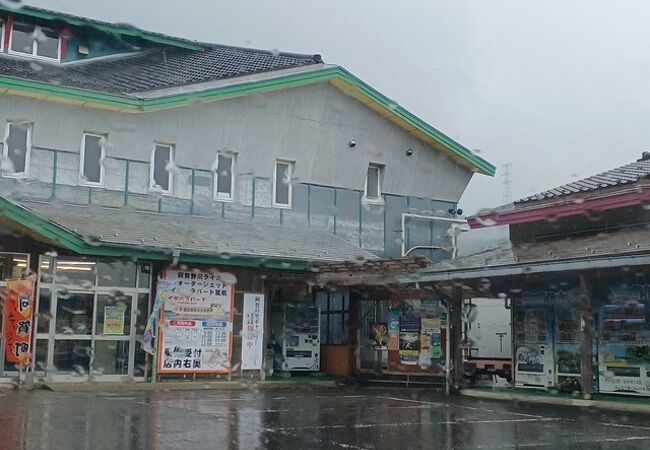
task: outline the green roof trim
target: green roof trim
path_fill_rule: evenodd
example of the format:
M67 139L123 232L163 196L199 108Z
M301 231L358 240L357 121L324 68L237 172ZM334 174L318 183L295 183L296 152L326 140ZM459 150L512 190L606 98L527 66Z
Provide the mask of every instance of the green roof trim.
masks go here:
M173 255L169 249L139 249L127 245L121 246L89 241L51 221L44 219L27 208L14 203L0 196L0 217L29 230L42 239L55 245L83 256L126 258L135 258L147 261L173 261ZM233 257L229 258L208 254L198 254L181 252L178 261L182 263L195 264L218 265L298 271L304 271L309 269L309 263L300 261L285 261L260 257Z
M103 109L109 109L133 113L145 113L187 106L194 103L218 101L252 94L269 92L298 87L321 82L336 81L344 83L381 110L388 116L393 116L428 138L440 144L448 153L462 164L477 172L493 177L496 172L496 167L394 102L341 67L331 66L259 80L254 80L226 86L209 88L195 92L186 92L146 99L120 94L110 94L3 76L0 76L0 90L33 97L44 97L54 101L59 100L64 102Z
M0 11L14 15L34 18L52 21L57 20L73 26L80 27L84 26L93 28L100 31L111 34L125 36L138 37L142 39L153 43L172 46L192 50L200 50L204 48L204 45L187 40L145 31L135 27L124 26L93 20L53 11L25 6L12 8L5 5L0 5Z

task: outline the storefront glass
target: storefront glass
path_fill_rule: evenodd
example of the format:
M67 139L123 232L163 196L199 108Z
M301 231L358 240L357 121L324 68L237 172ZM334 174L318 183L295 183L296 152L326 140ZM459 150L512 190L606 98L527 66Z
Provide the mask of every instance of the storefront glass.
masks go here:
M36 370L44 372L49 380L75 380L91 378L102 380L109 380L125 376L141 377L145 375L145 354L141 349L136 336L143 334L150 306L150 266L129 261L112 261L57 257L44 255L39 262L39 300L36 324L37 340Z

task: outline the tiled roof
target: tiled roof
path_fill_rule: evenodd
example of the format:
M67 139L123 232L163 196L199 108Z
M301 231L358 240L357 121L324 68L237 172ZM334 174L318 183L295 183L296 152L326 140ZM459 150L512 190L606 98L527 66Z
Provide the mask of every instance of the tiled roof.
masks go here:
M554 188L545 191L513 202L517 204L549 199L585 192L591 192L634 183L642 179L650 176L650 159L642 159L635 162L595 175Z
M261 258L295 261L315 262L356 261L376 258L375 255L324 230L298 229L254 223L244 223L198 216L165 214L97 206L76 205L59 202L25 202L19 203L37 215L96 245L113 245L134 247L144 250L180 250L185 253L204 255Z
M65 86L103 92L128 94L218 80L272 71L312 65L321 62L317 55L298 55L217 45L210 45L203 50L189 50L170 47L161 47L143 52L106 59L102 58L62 64L17 58L4 54L0 54L0 75L15 77Z

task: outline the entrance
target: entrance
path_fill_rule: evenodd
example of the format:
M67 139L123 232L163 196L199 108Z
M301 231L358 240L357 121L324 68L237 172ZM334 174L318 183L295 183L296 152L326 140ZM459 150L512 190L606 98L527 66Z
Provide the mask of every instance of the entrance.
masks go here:
M36 322L35 371L44 374L50 381L84 381L90 378L100 381L117 381L124 378L145 379L145 354L136 343L136 336L143 333L149 311L150 273L150 265L124 261L109 261L48 257L42 256L39 263L39 280Z

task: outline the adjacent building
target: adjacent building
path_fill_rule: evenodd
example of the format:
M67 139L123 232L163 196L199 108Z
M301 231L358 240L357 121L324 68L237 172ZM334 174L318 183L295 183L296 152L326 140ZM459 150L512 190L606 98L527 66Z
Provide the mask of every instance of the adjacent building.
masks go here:
M290 301L318 306L317 336L311 341L326 373L341 360L339 350L350 342L350 289L321 290L305 281L316 265L408 256L447 260L454 254L454 227L461 222L457 203L473 174L494 175L492 165L340 67L323 62L320 56L273 52L197 42L31 7L16 9L0 6L0 111L2 158L0 182L0 274L3 281L30 275L35 279L33 370L51 380L112 380L127 377L143 380L154 371L187 377L208 374L262 376L258 354L283 340L272 334L272 313L288 309ZM148 318L159 309L170 317L163 332L176 341L159 349L151 362L140 346ZM7 344L9 322L4 311L0 341L0 377L14 376L18 370ZM153 307L156 294L170 301Z

